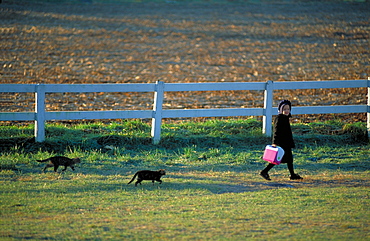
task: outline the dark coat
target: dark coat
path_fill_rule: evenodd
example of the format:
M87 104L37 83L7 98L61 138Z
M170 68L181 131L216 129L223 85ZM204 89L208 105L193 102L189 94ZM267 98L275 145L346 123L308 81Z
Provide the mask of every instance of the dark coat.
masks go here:
M282 160L282 163L293 162L293 158L291 150L291 148L295 148L295 144L294 142L290 124L289 121L289 117L285 115L281 114L280 114L274 119L273 134L272 143L277 145L283 148L285 152L284 156Z

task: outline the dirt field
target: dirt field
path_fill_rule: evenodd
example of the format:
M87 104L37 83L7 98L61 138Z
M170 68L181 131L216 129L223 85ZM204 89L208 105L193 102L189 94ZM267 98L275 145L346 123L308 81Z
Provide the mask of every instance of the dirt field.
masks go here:
M0 83L152 83L158 80L166 82L239 82L324 80L341 80L366 79L370 74L370 14L370 2L326 1L232 1L228 3L208 1L195 3L186 3L179 1L148 3L105 4L97 3L48 3L8 0L3 0L0 6ZM152 109L152 93L138 94L92 93L88 94L48 94L47 110L95 110ZM171 93L166 95L165 108L263 107L263 93L252 91ZM360 89L314 90L275 92L275 103L284 97L293 100L294 105L349 104L366 104L366 88ZM33 94L15 94L0 93L0 111L29 111L34 109ZM366 121L366 114L347 115L301 116L300 122L315 119L342 118L349 121Z

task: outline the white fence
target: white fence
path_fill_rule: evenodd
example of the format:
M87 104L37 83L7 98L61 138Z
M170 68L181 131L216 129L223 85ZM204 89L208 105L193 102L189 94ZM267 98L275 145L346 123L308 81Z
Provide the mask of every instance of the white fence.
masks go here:
M39 84L0 84L0 92L11 92L15 93L26 92L31 92L35 93L35 112L0 112L0 121L35 121L35 137L37 142L41 142L45 140L45 122L49 120L109 119L144 118L152 118L152 127L151 134L154 144L159 143L161 132L161 123L163 118L206 117L247 116L263 116L263 133L270 136L272 132L272 116L277 113L273 109L273 90L300 89L357 88L368 88L368 98L367 105L317 106L294 107L294 114L314 114L337 113L367 113L367 127L370 132L370 78L366 80L324 81L284 82L247 82L179 83L166 83L159 81L154 84ZM153 110L100 111L71 111L45 112L45 101L46 93L67 93L69 92L154 92L154 99ZM165 92L182 91L230 91L233 90L257 90L264 91L264 108L230 108L208 109L162 109L163 101Z

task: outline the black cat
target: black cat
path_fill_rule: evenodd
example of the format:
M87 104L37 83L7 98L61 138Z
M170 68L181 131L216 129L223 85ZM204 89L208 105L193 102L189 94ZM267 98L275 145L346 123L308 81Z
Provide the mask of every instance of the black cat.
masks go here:
M74 164L79 163L81 162L79 158L74 158L72 159L67 157L61 156L55 156L44 160L35 160L38 162L50 162L44 167L43 171L45 172L46 169L50 167L54 167L54 172L57 172L57 170L59 166L64 166L65 168L61 171L65 171L69 165L73 171L74 169Z
M162 181L160 180L161 176L166 175L166 174L165 170L161 169L157 171L143 170L136 172L132 179L131 180L128 184L129 184L134 181L134 180L137 176L137 182L136 180L135 185L136 187L138 183L139 184L141 185L141 182L144 180L152 180L153 185L154 183L154 181L158 181L161 185Z

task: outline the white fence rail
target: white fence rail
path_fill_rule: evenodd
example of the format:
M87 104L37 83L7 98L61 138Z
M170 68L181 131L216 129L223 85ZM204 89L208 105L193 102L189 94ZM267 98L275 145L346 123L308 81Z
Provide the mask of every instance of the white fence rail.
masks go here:
M294 114L314 114L337 113L367 113L367 126L370 134L370 78L367 80L324 81L286 82L260 82L196 83L166 83L159 81L154 84L45 84L0 84L0 92L30 92L35 93L35 112L0 112L0 121L35 121L35 137L37 142L41 142L45 140L45 122L49 120L109 119L148 118L152 118L152 127L151 134L153 138L153 143L157 144L160 140L161 130L161 123L163 118L206 117L249 116L263 116L263 133L270 136L272 132L272 116L276 113L273 109L273 90L300 89L355 88L368 88L368 98L367 105L322 106L316 106L294 107ZM69 111L45 112L45 101L46 93L67 93L69 92L154 92L154 97L153 110L99 111ZM208 109L162 109L163 101L165 92L182 91L228 91L231 90L257 90L264 91L264 108L230 108Z

